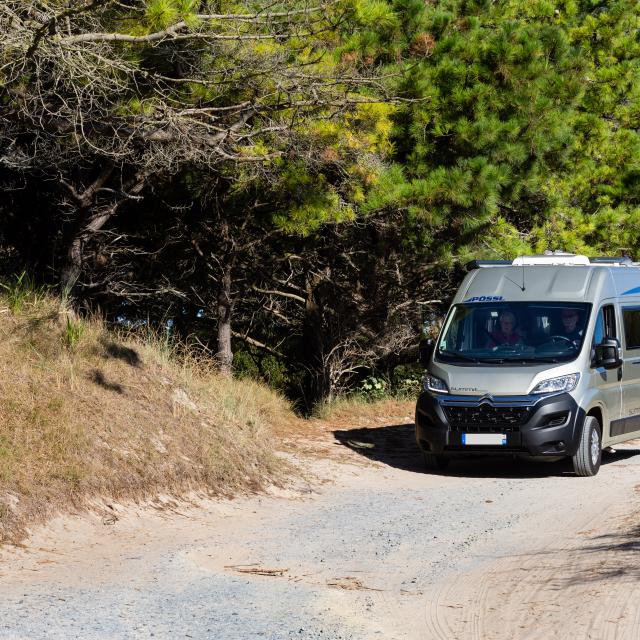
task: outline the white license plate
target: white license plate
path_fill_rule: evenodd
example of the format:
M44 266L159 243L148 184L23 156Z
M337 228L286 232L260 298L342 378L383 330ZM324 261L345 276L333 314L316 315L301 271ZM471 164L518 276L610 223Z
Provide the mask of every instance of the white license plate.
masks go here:
M465 445L507 445L507 436L504 434L468 434L462 433L462 443Z

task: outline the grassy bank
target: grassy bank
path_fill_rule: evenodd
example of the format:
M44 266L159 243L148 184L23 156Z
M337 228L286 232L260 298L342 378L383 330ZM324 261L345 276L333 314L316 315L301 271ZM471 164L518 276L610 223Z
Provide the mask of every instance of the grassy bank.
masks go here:
M84 506L97 499L140 500L166 493L177 495L195 489L221 495L257 490L283 476L282 462L274 453L273 426L297 420L285 400L259 383L225 379L214 372L210 362L183 353L179 355L156 338L109 333L100 322L71 319L55 299L34 295L17 301L9 295L0 300L0 541L18 541L31 524L39 523L61 511Z

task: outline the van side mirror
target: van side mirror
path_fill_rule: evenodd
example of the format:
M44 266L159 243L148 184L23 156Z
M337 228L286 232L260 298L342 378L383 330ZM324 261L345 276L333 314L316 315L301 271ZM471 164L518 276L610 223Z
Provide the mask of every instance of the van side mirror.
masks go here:
M614 369L622 366L622 360L620 352L620 344L617 339L609 338L605 338L601 343L595 346L594 367L602 367L606 369Z
M427 338L420 341L419 346L419 361L422 366L426 368L428 365L431 359L435 345L435 341L431 338Z

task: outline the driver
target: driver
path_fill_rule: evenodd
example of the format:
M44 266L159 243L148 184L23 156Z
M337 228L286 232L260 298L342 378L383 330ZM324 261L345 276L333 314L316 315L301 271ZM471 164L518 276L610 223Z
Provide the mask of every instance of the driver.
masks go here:
M501 345L514 345L521 342L521 336L516 327L517 323L514 313L508 310L505 310L500 313L498 320L499 329L490 333L491 338L487 346L493 349Z
M562 331L561 335L569 339L573 343L577 345L582 341L583 330L581 327L579 310L575 308L565 308L561 310Z

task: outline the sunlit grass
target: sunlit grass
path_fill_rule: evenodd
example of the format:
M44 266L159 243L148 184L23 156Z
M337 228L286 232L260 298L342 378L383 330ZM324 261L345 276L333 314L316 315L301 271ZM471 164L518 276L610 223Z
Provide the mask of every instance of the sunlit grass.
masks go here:
M273 427L295 418L286 400L259 383L229 379L218 375L210 359L166 340L165 334L108 331L98 319L77 318L52 297L10 294L14 297L0 298L0 308L5 308L0 325L0 541L17 540L29 524L41 521L72 506L82 506L99 497L138 500L164 493L179 494L193 490L223 495L258 490L281 476L284 463L274 453Z

